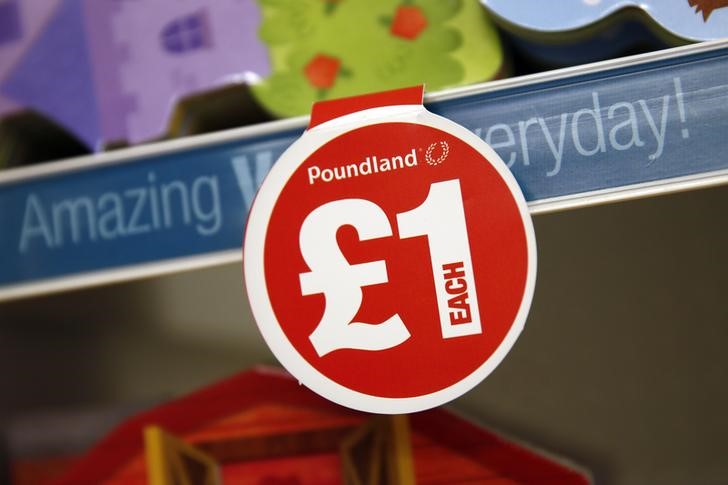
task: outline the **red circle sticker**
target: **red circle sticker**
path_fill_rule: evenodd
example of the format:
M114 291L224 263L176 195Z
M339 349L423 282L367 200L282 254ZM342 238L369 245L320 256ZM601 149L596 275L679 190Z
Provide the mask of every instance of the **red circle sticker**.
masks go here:
M246 232L244 251L245 280L253 313L263 336L280 362L307 387L338 404L370 412L399 413L419 411L448 402L475 386L495 368L509 350L523 327L533 294L536 268L535 236L526 203L512 174L493 150L468 130L421 107L397 106L370 109L330 121L309 131L282 155L262 185L252 209Z

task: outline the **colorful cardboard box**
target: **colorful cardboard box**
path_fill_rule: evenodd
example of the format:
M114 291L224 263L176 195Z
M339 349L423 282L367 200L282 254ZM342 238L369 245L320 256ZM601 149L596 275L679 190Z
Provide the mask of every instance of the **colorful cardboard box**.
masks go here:
M527 56L549 65L573 65L610 58L624 53L651 50L693 42L717 39L728 36L728 0L561 0L549 3L549 8L544 8L544 3L538 0L481 0L498 24L512 35L517 48Z
M498 36L477 0L356 1L308 0L156 0L147 2L108 0L5 0L0 3L0 116L22 109L33 109L62 126L93 151L110 145L141 142L180 132L169 120L181 98L234 85L254 85L254 98L268 111L279 117L307 114L313 101L426 82L431 90L488 80L500 74L502 57Z

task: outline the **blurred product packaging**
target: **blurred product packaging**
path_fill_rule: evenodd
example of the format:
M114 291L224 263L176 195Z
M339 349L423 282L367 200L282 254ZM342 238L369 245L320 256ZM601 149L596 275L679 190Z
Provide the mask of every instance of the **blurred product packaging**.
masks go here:
M548 2L549 8L540 0L481 0L499 25L510 34L517 50L522 54L545 67L568 66L606 59L628 53L642 52L699 41L718 39L728 36L728 0L559 0Z
M179 1L175 0L6 0L0 4L0 108L5 114L20 107L31 108L63 126L91 149L99 149L109 142L124 140L134 143L157 137L164 133L168 117L178 97L224 84L230 79L268 75L271 69L267 51L256 35L261 16L259 8L252 0Z
M57 151L61 157L80 153L77 144L91 151L264 121L272 116L281 117L306 114L316 100L424 83L433 90L482 81L502 75L503 57L497 32L477 0L340 0L0 0L0 120L12 115L48 119L47 124L67 130L70 149ZM6 165L27 163L53 157L27 148L27 140L11 122L12 149L5 152Z

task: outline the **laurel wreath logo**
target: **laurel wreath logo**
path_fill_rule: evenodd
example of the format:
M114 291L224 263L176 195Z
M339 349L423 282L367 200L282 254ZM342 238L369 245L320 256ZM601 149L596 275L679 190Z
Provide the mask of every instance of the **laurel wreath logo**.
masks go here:
M425 155L425 159L428 165L435 166L440 164L445 161L449 154L449 146L447 142L444 141L434 142L435 143L430 144L426 151ZM438 147L440 151L440 155L436 158L433 158L433 154Z

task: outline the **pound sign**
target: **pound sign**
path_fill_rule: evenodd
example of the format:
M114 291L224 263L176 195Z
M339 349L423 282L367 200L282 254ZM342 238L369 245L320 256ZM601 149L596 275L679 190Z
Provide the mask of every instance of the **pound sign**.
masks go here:
M368 240L392 236L392 228L383 210L373 202L362 199L344 199L327 203L313 210L303 222L299 236L299 244L303 258L311 271L300 275L300 280L302 295L324 294L325 306L322 319L308 338L320 357L339 349L350 349L374 351L388 349L401 344L411 335L397 313L380 324L352 321L359 310L363 298L362 287L388 282L386 263L382 260L359 264L350 264L343 255L337 241L337 232L340 227L351 224L357 232L360 240Z

